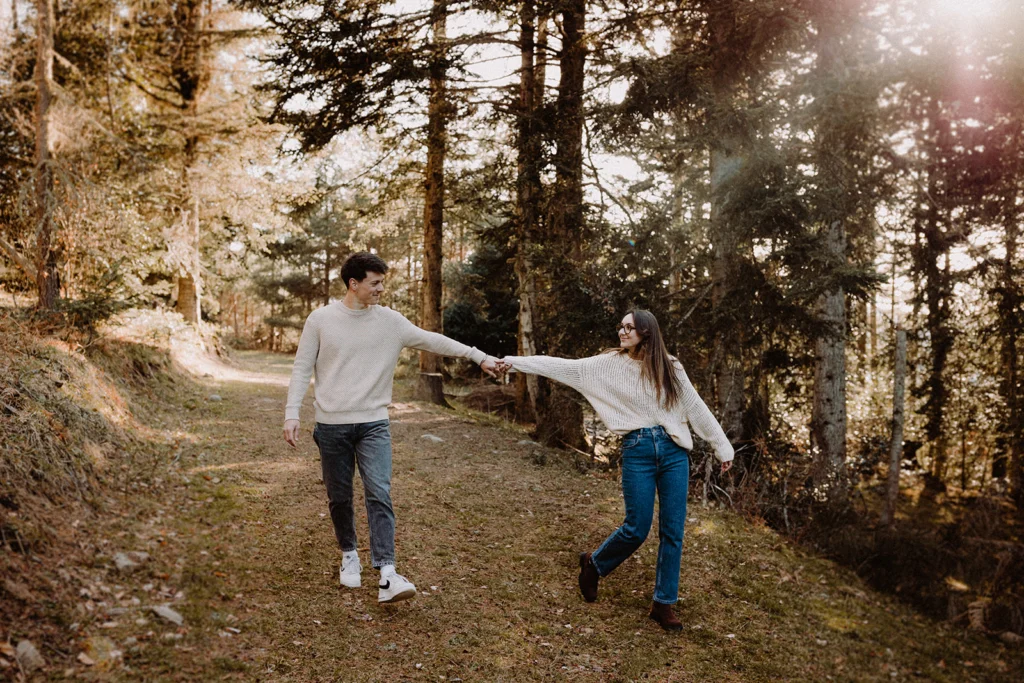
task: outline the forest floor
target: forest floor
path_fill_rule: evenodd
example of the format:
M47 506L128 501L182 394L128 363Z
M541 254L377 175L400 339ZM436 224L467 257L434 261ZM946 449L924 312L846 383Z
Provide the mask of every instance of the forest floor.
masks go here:
M501 681L538 680L776 681L1023 680L1024 651L922 617L889 597L873 592L853 572L805 552L768 530L723 510L690 507L678 610L685 626L681 633L667 634L646 618L655 576L656 530L640 552L601 583L599 602L586 605L576 587L577 552L595 547L622 520L621 500L615 474L577 468L570 456L531 444L522 428L482 413L438 408L409 400L407 387L399 382L392 411L398 569L419 587L415 599L394 605L378 605L358 479L357 508L364 587L353 590L338 586L339 552L333 536L313 440L311 394L306 398L300 446L291 450L282 440L280 423L292 357L245 351L233 367L208 362L196 379L200 388L167 418L188 435L155 474L160 489L138 494L129 513L97 523L110 543L103 556L80 570L92 585L87 616L73 625L80 649L47 667L51 679L205 681ZM140 567L117 572L111 559L116 552L147 552ZM179 626L150 611L154 605L167 605L183 620Z

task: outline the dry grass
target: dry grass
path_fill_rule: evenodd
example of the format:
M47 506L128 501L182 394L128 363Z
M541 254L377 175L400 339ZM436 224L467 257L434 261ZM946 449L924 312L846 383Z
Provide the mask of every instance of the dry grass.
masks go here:
M575 583L577 551L595 547L621 520L621 503L614 475L580 472L566 456L519 443L524 434L501 420L464 410L445 411L409 402L401 386L393 412L399 569L417 584L421 594L407 604L378 606L372 571L364 570L364 588L346 591L337 584L338 552L330 526L315 448L308 434L312 416L307 404L301 448L287 449L280 437L281 410L290 358L248 352L242 368L198 380L225 400L169 410L165 419L188 433L174 457L164 460L147 493L139 493L123 516L95 521L96 552L87 564L67 568L71 583L88 591L65 616L63 657L49 652L53 679L68 674L100 680L449 681L587 680L600 681L938 680L1020 680L1022 653L929 620L870 590L850 572L791 546L769 529L752 526L729 512L694 507L688 524L679 610L686 626L682 634L665 634L645 617L654 581L655 538L601 585L600 601L587 605L579 598ZM87 668L74 658L98 638L109 638L123 656ZM146 550L153 560L132 575L117 574L110 565L117 550ZM186 617L179 629L140 610L167 601ZM364 563L369 564L365 518L358 525ZM436 445L419 438L427 432L445 440Z

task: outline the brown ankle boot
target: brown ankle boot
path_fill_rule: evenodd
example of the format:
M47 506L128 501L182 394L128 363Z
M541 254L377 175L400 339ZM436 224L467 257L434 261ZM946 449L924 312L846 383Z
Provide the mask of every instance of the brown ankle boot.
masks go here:
M652 602L652 606L649 614L649 618L657 622L665 631L678 631L682 629L682 623L675 615L670 605L656 602Z
M579 583L580 590L583 597L586 602L595 602L597 598L597 593L599 576L595 567L591 559L591 553L581 553L579 560L580 564Z

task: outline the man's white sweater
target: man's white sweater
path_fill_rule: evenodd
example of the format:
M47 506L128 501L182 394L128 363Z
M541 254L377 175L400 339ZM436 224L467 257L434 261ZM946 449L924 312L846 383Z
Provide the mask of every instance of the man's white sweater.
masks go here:
M506 356L503 360L520 372L540 375L564 383L585 396L609 430L620 435L645 427L662 426L677 445L691 451L694 445L687 424L703 439L711 444L718 459L723 462L733 460L734 449L717 420L697 393L680 364L676 363L676 372L682 386L682 393L676 406L669 410L658 399L655 387L641 376L641 362L622 352L610 352L583 359L566 359L543 356Z
M311 378L315 374L315 399L316 421L327 424L353 424L388 419L387 407L391 402L394 373L401 349L409 347L445 356L462 357L479 364L486 358L486 354L442 335L419 329L400 313L383 306L372 305L360 310L350 309L339 301L313 311L306 319L294 362L285 411L285 419L299 419L300 408Z

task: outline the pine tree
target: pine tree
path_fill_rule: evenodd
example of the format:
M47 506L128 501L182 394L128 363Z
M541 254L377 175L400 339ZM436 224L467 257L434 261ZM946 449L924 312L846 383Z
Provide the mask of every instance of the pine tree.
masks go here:
M270 120L289 125L297 134L304 153L322 149L340 133L355 129L374 129L403 137L401 117L426 117L423 236L424 262L419 324L426 329L441 332L441 321L444 206L444 169L449 122L454 112L447 90L447 73L459 61L446 34L447 17L462 4L444 0L434 0L428 10L415 9L403 12L381 1L334 0L320 7L296 0L244 0L241 5L260 11L277 31L281 47L268 61L280 77L266 86L276 103ZM444 405L439 359L425 352L421 357L421 396ZM290 106L297 97L317 102L316 108Z

